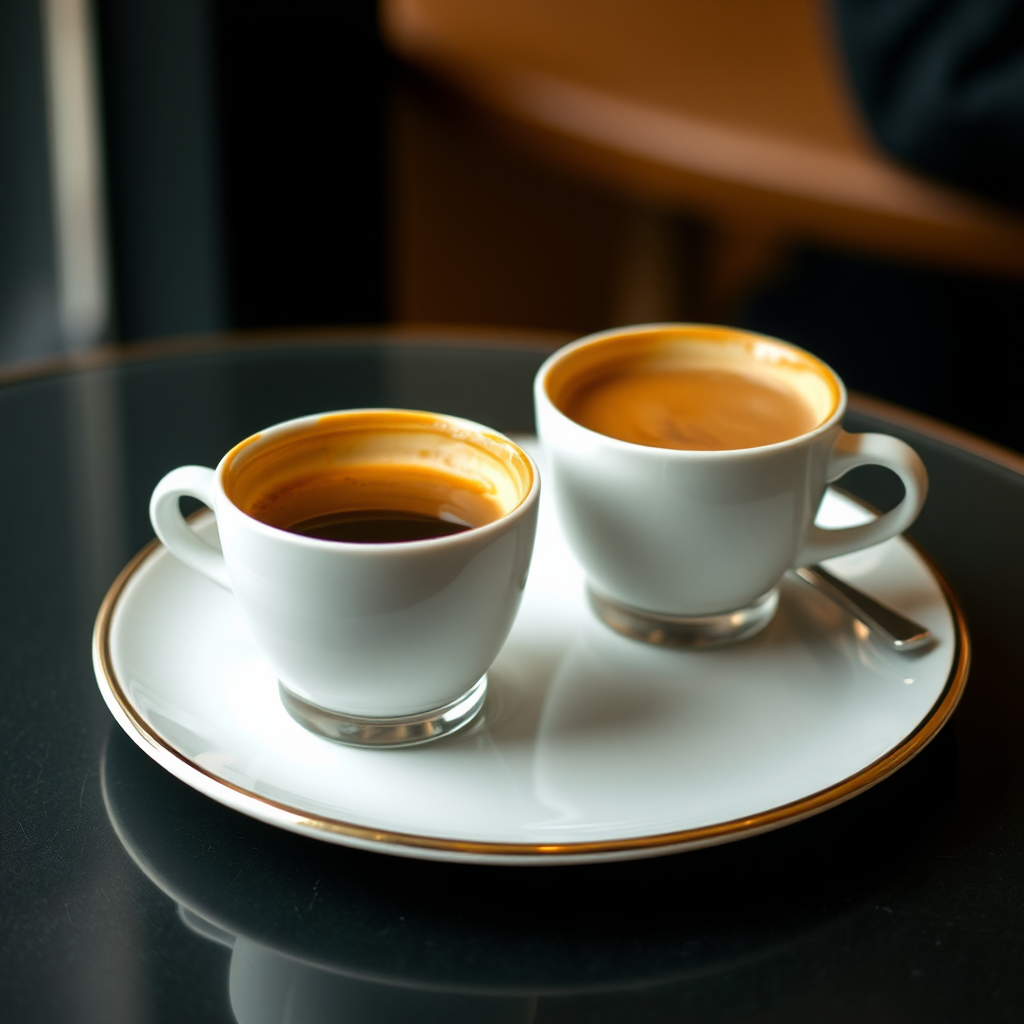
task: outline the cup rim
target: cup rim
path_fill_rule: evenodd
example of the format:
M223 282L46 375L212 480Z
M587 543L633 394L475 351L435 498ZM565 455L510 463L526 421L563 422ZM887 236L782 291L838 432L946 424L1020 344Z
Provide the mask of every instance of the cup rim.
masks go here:
M693 322L654 322L607 329L587 335L565 345L550 355L539 368L534 380L535 402L538 408L543 404L564 424L590 438L601 441L615 449L639 455L688 461L739 460L804 446L818 437L831 431L841 422L846 410L848 395L844 382L829 364L800 346L764 333L726 326ZM644 445L616 438L584 426L564 413L554 402L547 390L547 378L555 366L578 350L610 338L659 332L686 331L698 332L707 330L726 331L737 336L766 341L797 352L825 370L837 388L838 396L834 410L826 419L810 430L778 442L746 448L720 449L682 449Z
M466 418L424 410L392 407L361 407L314 413L279 422L251 434L237 443L220 459L215 470L215 483L218 505L222 500L232 514L242 517L248 528L269 537L313 550L339 552L366 557L384 557L397 550L407 552L453 547L479 540L511 528L536 504L540 486L540 472L533 458L509 437L494 429ZM325 416L379 414L389 413L412 414L444 421L472 432L482 434L503 445L507 445L524 460L530 472L530 487L516 506L495 520L454 534L415 540L397 541L379 544L329 540L302 535L265 523L244 511L229 496L224 486L224 476L233 458L239 451L262 438L318 422Z

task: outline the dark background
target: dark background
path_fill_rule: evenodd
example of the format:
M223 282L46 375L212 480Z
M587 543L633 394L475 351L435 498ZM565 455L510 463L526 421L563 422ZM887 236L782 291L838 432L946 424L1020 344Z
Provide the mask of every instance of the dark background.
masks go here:
M108 339L123 344L163 336L226 330L390 322L461 323L551 329L578 335L627 321L613 294L617 264L635 211L628 199L540 164L487 135L434 99L431 87L384 51L374 0L94 0L114 299ZM733 306L709 315L797 342L831 362L851 387L910 406L1023 451L1024 437L1019 395L1024 345L1024 284L801 246L797 240ZM58 350L39 0L5 0L0 11L0 359L22 359ZM694 225L668 211L655 211L667 232L691 237ZM680 302L675 319L706 319L708 311Z
M97 5L119 337L127 340L200 330L379 321L389 318L386 272L386 116L388 64L378 36L373 0L212 0L99 0Z

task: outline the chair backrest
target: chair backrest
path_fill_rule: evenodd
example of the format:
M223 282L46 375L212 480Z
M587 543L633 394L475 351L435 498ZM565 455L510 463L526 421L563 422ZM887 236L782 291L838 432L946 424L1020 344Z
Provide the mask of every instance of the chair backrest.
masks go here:
M873 144L859 120L843 78L823 4L815 0L486 0L383 0L385 34L396 51L447 82L528 147L620 189L705 214L727 226L757 221L760 232L829 242L972 269L1024 276L1024 219L929 181L898 166Z

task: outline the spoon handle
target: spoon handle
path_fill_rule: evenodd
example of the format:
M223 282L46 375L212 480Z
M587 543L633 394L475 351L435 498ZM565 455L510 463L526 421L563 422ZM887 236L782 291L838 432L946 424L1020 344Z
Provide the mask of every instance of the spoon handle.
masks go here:
M907 618L836 577L817 564L793 569L793 573L806 583L816 588L857 619L898 651L907 651L920 647L932 638L927 628Z

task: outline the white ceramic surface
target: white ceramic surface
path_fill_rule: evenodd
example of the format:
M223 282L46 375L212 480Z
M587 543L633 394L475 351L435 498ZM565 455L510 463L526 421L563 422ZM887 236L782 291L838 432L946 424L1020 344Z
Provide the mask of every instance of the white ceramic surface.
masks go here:
M235 446L214 469L183 466L164 476L152 494L151 517L158 536L195 576L201 573L232 594L262 654L287 690L315 706L350 715L372 717L404 716L433 711L462 696L481 679L509 634L521 599L536 530L539 477L529 461L508 439L483 426L453 417L400 410L349 410L297 419L267 429ZM232 483L267 452L287 445L291 461L304 458L318 472L339 466L392 463L454 474L489 490L505 511L501 518L456 535L400 544L355 544L316 539L274 528L246 514L230 498ZM182 518L177 500L187 494L215 509L223 554L199 540Z
M786 570L878 543L907 529L919 513L927 492L927 477L922 462L906 443L885 434L845 434L840 426L846 405L845 387L825 364L792 345L748 332L702 325L656 324L607 331L584 338L555 352L538 371L535 387L538 432L549 457L545 483L553 492L568 542L598 592L630 608L668 616L695 617L721 614L747 608L774 588ZM761 447L736 450L678 450L633 444L594 432L569 419L557 407L550 391L594 373L594 366L631 364L634 359L645 365L682 365L747 372L752 365L779 376L782 386L801 395L823 420L816 428L798 437ZM894 509L870 524L839 532L814 529L814 518L826 485L858 465L882 464L900 475L907 495Z
M926 625L937 639L928 649L901 655L875 644L860 626L803 583L784 581L779 613L765 631L743 644L710 653L658 648L616 635L595 619L585 599L583 573L569 553L547 496L543 501L535 555L519 618L489 674L490 691L483 719L455 735L424 746L389 751L348 748L310 734L289 717L279 701L275 675L260 657L232 596L156 547L115 585L97 623L96 668L100 689L119 724L148 754L186 783L230 807L293 831L348 845L430 859L522 864L572 863L646 856L735 839L799 819L859 792L913 756L949 716L963 686L967 664L955 616L933 571L908 542L900 538L828 563L831 570ZM867 515L846 499L829 493L820 519L832 527L864 522Z

